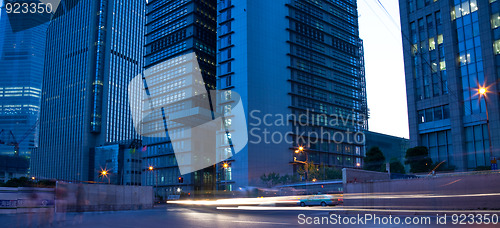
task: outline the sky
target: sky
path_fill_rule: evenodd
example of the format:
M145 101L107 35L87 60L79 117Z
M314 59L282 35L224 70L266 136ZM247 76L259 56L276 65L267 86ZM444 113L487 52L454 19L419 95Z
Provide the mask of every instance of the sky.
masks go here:
M369 130L372 131L395 136L408 138L409 136L404 66L400 25L398 0L380 0L387 10L393 19L386 13L376 0L358 0L358 7L360 36L364 43L365 71L368 105L370 111Z

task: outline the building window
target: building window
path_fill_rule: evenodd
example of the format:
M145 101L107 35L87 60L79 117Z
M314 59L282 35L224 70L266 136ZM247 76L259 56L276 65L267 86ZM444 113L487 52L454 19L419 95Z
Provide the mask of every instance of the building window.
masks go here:
M423 110L418 111L417 113L418 123L424 123L448 119L450 118L450 114L449 105L443 105L445 106L440 106Z
M431 51L435 50L436 46L436 43L434 37L433 37L429 39L429 51Z
M478 125L465 128L465 137L467 160L467 168L474 169L478 166L484 166L488 164L490 159L489 144L489 140L487 128L487 125Z
M498 13L494 14L493 14L491 18L491 23L492 29L494 29L500 27L500 14Z
M452 144L451 133L450 129L445 131L434 132L430 133L421 135L421 144L429 149L429 155L434 163L439 162L446 162L447 166L453 165L453 155Z
M494 49L494 53L495 55L499 55L500 53L500 40L496 40L493 45Z

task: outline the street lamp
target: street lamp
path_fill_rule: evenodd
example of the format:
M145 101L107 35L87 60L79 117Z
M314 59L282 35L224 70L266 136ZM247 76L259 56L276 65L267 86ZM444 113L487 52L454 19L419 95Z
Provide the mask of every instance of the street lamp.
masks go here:
M481 97L484 97L486 113L486 118L488 134L488 138L490 154L490 165L493 164L493 160L492 143L491 132L490 128L489 117L487 101L487 99L486 95L488 92L487 88L483 87L480 87L478 91L480 96L479 100L480 102Z
M478 90L480 95L485 95L487 91L486 88L482 87Z
M293 151L297 154L302 153L305 155L306 159L306 161L305 162L301 162L299 163L304 163L305 175L306 186L305 187L307 193L307 187L308 171L309 166L308 161L308 156L306 152L304 147L303 146L299 146L297 150ZM298 162L296 160L296 157L294 157L294 162Z
M105 169L103 170L101 170L101 177L106 177L108 180L108 184L110 184L110 179L108 175L109 174L107 170Z
M155 176L155 190L157 194L158 192L158 177L157 172L154 172ZM152 172L154 171L154 167L153 166L149 166L148 169L148 170Z

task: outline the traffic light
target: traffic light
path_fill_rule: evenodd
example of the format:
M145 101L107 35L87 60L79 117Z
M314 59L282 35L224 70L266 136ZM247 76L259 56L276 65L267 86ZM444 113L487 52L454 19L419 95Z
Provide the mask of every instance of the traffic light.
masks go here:
M183 177L178 177L178 181L179 183L183 183Z

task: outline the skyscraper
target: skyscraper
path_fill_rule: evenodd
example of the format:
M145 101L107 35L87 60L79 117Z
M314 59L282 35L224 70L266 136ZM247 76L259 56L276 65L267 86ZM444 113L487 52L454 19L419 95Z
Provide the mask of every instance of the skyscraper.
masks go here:
M95 0L91 1L63 1L48 27L40 121L40 145L34 152L32 160L33 175L43 178L55 178L69 180L91 180L100 167L93 167L95 148L115 142L139 138L133 127L131 112L141 110L129 109L127 97L127 87L132 78L143 71L145 9L146 1L104 0Z
M162 128L157 126L166 125L168 115L177 111L188 110L194 106L190 99L183 99L196 94L190 94L186 85L192 85L203 82L195 82L193 76L179 82L181 75L193 74L191 67L181 70L188 61L196 61L205 84L204 90L215 90L216 62L216 0L180 0L174 1L154 0L147 3L147 9L145 71L147 90L154 102L159 101L158 105L168 104L169 106L146 118L144 123L143 144L147 145L147 150L144 155L144 185L157 186L157 193L162 197L167 195L192 192L205 193L215 191L215 171L213 166L181 176L177 161L181 158L173 152L174 142L169 135L179 133L179 127L170 126ZM210 107L206 107L208 120L212 118ZM173 91L184 91L184 94L175 92L175 97L168 97ZM193 146L190 150L198 149Z
M361 132L367 129L367 112L362 41L359 37L358 26L357 2L353 0L332 1L328 0L220 0L218 6L217 89L236 92L240 95L247 114L249 137L248 145L234 156L218 166L218 189L223 190L233 190L250 185L262 185L261 176L273 172L281 175L290 174L298 175L298 170L304 166L304 161L340 168L344 167L361 168L364 154L364 145ZM218 149L231 151L231 142L218 142ZM225 110L230 110L233 104L229 103L220 106ZM225 125L231 125L231 118L226 118ZM336 122L335 118L347 120L343 123ZM297 150L300 146L304 147L304 152Z
M0 16L0 73L3 77L0 81L0 129L3 129L4 143L10 144L20 141L18 154L22 156L30 156L31 149L36 146L37 141L36 136L37 121L39 113L44 61L45 43L45 36L47 27L47 23L27 29L19 30L15 27L20 24L28 25L36 23L36 18L28 17L10 18L3 7ZM14 154L15 146L7 145L0 145L0 154ZM11 131L15 139L10 134ZM17 20L14 22L10 20Z
M449 168L464 171L490 166L490 160L500 155L500 112L499 102L500 52L500 0L441 0L437 1L423 0L399 0L400 7L406 80L411 146L428 146L433 163L445 161ZM487 90L485 95L478 94L483 87Z
M168 90L181 90L175 80L177 75L186 73L170 72L187 60L177 57L195 51L207 90L215 89L215 72L217 72L218 99L212 98L212 114L223 113L225 117L221 123L220 130L224 137L216 137L217 155L227 159L215 166L193 173L178 182L179 170L177 163L183 158L174 153L171 139L168 135L179 133L174 126L168 126L168 134L162 138L157 136L165 135L156 126L168 125L167 108L145 120L144 142L148 145L145 163L153 167L153 173L146 178L146 185L157 185L164 194L176 194L179 189L183 192L214 189L230 191L250 185L262 185L259 177L266 173L295 174L302 165L297 161L302 158L293 152L300 146L304 146L310 162L329 166L361 168L364 146L360 132L368 128L365 119L367 115L362 42L359 38L356 5L356 1L294 1L232 0L212 1L149 1L148 8L146 70L147 88L153 104L160 98L169 103ZM235 135L231 128L238 120L231 111L237 106L240 97L248 124L249 141L242 150L235 151ZM179 109L189 109L191 103L179 103ZM263 125L256 124L258 118ZM293 117L304 116L302 120Z

